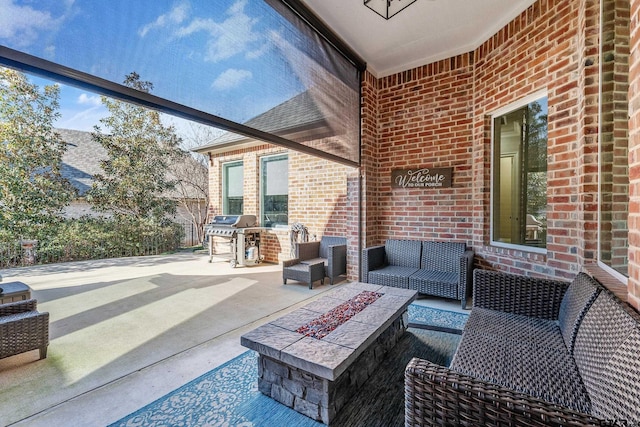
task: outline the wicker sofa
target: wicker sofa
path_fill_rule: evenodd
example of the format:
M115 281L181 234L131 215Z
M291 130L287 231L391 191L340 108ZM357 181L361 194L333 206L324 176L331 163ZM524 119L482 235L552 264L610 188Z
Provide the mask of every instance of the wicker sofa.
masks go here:
M459 346L449 368L416 358L412 359L405 369L405 426L444 425L541 426L562 425L640 425L640 315L589 276L581 272L571 283L480 270L474 270L474 303Z
M474 251L464 243L387 239L384 245L365 248L362 253L361 268L361 282L415 290L422 294L431 295L460 300L464 309L471 291Z

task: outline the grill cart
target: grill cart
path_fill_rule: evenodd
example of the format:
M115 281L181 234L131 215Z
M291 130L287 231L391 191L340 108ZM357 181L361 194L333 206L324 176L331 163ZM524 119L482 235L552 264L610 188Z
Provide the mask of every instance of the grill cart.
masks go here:
M231 256L230 265L234 268L239 265L242 266L251 266L259 264L265 258L260 252L261 233L265 230L261 227L256 227L256 215L223 215L221 216L215 216L212 222L207 225L206 232L209 242L209 262L212 262L213 254L213 237L220 237L229 240Z

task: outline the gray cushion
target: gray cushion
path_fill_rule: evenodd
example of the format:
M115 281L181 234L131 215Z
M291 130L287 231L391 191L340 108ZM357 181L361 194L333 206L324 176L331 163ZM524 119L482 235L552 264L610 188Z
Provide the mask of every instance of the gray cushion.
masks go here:
M312 259L302 260L301 259L300 264L308 264L306 265L319 263L321 262L325 264L326 265L328 261L326 258L310 258Z
M458 272L460 268L460 258L464 253L466 249L466 244L458 242L436 242L426 241L422 243L422 254L420 267L424 269L431 270L449 272Z
M417 269L420 267L420 262L422 242L415 240L396 240L390 239L385 242L385 252L386 260L388 265L406 267L411 267Z
M588 309L596 298L602 288L590 277L584 273L579 273L574 279L568 288L561 302L558 319L560 328L567 347L572 354L573 352L575 339L580 323Z
M573 360L566 350L561 351L499 336L479 333L468 329L468 323L451 365L452 370L524 393L538 398L583 412L590 413L590 401Z
M538 347L546 347L560 351L567 351L559 326L555 321L514 314L478 307L474 307L469 316L466 327L475 333L479 333L529 344Z
M409 276L416 272L417 268L397 266L390 265L377 270L371 271L368 274L368 283L403 288L408 289L409 280Z
M347 240L343 237L327 236L322 236L321 238L319 250L319 257L324 258L328 258L329 254L328 249L330 246L345 245L347 244Z
M637 332L639 316L607 290L602 290L584 317L576 336L574 351L573 355L584 383L591 397L595 410L594 415L601 416L609 412L608 407L614 408L623 407L627 401L632 403L633 399L627 399L621 402L615 402L612 392L605 384L618 381L622 384L627 382L635 364L637 370L638 356L638 347L635 348L634 356L627 361L616 362L616 358L620 358L626 352L624 343L637 343L637 336L633 338ZM635 384L635 395L640 395L640 384ZM624 412L620 412L613 418L624 418ZM631 372L626 370L626 365L630 366Z
M409 288L416 290L420 293L424 294L435 295L450 298L458 299L458 281L459 277L457 273L453 272L439 271L433 271L421 269L409 277Z

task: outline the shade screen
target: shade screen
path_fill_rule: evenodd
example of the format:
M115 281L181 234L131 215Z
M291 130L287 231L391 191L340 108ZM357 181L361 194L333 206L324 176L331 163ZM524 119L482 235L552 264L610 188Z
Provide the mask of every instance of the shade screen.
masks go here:
M191 0L185 1L165 0L143 1L119 0L100 1L88 0L65 1L55 0L9 0L0 6L0 45L115 83L122 83L126 75L134 71L154 85L153 95L196 110L278 136L306 147L344 159L346 164L359 164L359 95L360 73L357 67L280 1L242 0ZM0 52L0 62L9 65ZM81 87L84 79L81 75L77 81Z
M243 163L234 163L226 167L226 176L227 196L232 197L242 197L244 192L243 189L244 178L243 171Z

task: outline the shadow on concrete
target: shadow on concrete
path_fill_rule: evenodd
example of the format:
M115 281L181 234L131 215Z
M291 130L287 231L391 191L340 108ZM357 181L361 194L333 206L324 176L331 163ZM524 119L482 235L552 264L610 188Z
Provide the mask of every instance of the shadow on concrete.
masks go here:
M186 253L164 256L68 263L54 266L38 266L11 272L13 276L32 285L40 310L51 312L49 357L39 362L32 352L0 360L0 425L10 424L100 387L259 320L334 288L327 284L309 289L306 284L293 282L283 286L280 266L269 264L254 267L230 269L227 262L209 264L207 255ZM119 278L109 281L110 274L114 274Z

